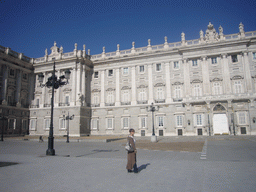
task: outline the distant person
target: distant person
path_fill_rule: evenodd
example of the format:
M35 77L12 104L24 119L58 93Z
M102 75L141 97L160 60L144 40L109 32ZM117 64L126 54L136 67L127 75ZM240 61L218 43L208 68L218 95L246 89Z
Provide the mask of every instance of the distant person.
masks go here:
M127 141L130 145L132 148L132 150L130 151L128 151L128 157L127 161L128 160L126 168L129 174L131 172L138 173L138 170L136 162L136 155L137 151L135 145L135 141L134 137L135 131L134 129L130 129L129 131L130 135L128 136Z

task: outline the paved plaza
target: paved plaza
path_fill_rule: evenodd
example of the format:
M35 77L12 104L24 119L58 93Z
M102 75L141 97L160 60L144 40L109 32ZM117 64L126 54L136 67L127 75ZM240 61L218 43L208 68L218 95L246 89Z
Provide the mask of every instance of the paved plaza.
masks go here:
M124 148L125 139L116 140L113 138L112 142L107 142L103 139L89 139L78 142L71 138L70 143L66 143L64 139L56 140L53 147L56 151L56 156L46 156L45 154L48 147L47 139L41 143L36 140L30 139L30 140L7 138L2 142L0 142L0 191L20 192L49 191L75 191L79 192L106 191L217 191L255 191L256 185L256 136L215 136L213 137L177 137L159 138L158 144L152 144L149 138L137 138L138 150L138 160L139 174L127 173L126 168L126 152ZM193 148L197 149L193 153ZM177 147L172 148L172 145Z

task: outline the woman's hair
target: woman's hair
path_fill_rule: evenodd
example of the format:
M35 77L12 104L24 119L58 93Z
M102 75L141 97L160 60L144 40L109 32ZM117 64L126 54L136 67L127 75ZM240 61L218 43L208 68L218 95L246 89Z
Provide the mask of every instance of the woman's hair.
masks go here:
M129 128L129 132L135 132L135 130L131 128L130 130Z

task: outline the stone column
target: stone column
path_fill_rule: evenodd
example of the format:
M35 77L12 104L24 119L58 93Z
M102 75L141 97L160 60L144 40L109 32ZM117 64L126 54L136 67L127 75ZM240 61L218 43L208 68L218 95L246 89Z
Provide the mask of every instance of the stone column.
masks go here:
M46 94L46 87L45 85L42 89L42 100L40 104L39 102L39 107L42 108L44 107ZM46 79L48 79L48 76L46 72L44 72L43 75L44 75L43 84L47 83L46 82Z
M7 105L7 97L6 99L7 95L7 91L8 75L9 67L5 65L3 66L3 70L2 85L2 96L1 94L2 101L2 105Z
M31 74L28 74L28 79L29 87L28 91L29 89L28 98L28 103L31 104L32 99L33 101L34 94L33 94L35 90L35 83L36 83L35 79L35 75L33 73L29 73Z
M105 70L101 71L101 96L100 101L101 99L100 103L100 107L104 107L105 105Z
M85 76L86 76L86 69L85 65L83 65L82 70L82 96L83 100L82 98L83 106L86 106L86 97L87 99L86 94L86 88L87 88Z
M115 102L115 106L120 106L120 68L117 68L116 71L116 95Z
M22 71L20 70L15 70L17 71L16 86L15 101L17 105L15 106L20 107L21 107L20 99L21 89L21 81Z
M76 105L81 105L81 95L82 97L81 88L81 69L82 67L80 63L79 63L77 67L76 80L77 80L76 93Z
M59 106L60 98L60 90L63 88L61 87L58 89L56 89L56 95L54 95L55 100L54 103L54 107L58 107ZM56 73L56 75L59 79L60 75L60 70L57 70Z
M72 88L71 93L72 91L70 106L75 106L76 104L76 75L77 77L76 67L73 67L72 70L71 75L72 73L72 77L71 90Z
M166 90L167 94L166 103L171 103L172 101L171 95L171 91L170 76L170 65L169 63L165 63L165 68L166 76L165 80L166 78Z
M136 79L135 75L136 77L135 71L136 67L134 65L132 68L131 66L131 71L132 75L131 73L132 83L132 89L131 87L132 91L131 89L132 92L131 105L136 105L136 100L137 102L136 95L136 81L135 77Z
M252 80L251 76L250 65L248 57L248 52L243 52L243 56L242 63L244 67L243 71L244 69L245 83L245 92L252 93Z
M227 54L222 54L222 58L221 63L223 67L222 68L223 72L222 70L223 74L223 93L226 94L231 94L232 90L230 77L229 66L228 61Z
M190 87L190 75L189 70L190 72L189 68L189 64L187 59L183 59L183 61L181 62L183 62L184 78L184 92L185 92L184 96L188 98L191 94L189 93L191 92Z
M202 70L203 86L203 95L210 95L211 93L210 86L209 71L208 61L206 57L202 57L201 60L202 58L201 62Z
M152 72L153 64L149 64L148 67L148 86L149 84L148 88L149 87L148 91L149 91L148 93L149 97L148 104L152 104L150 103L154 102L153 95L153 85Z

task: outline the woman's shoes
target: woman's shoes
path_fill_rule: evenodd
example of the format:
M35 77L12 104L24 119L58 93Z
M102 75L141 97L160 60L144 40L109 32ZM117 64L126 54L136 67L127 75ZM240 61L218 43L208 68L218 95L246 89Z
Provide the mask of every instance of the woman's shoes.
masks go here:
M134 172L133 171L129 169L128 170L127 169L128 173Z

